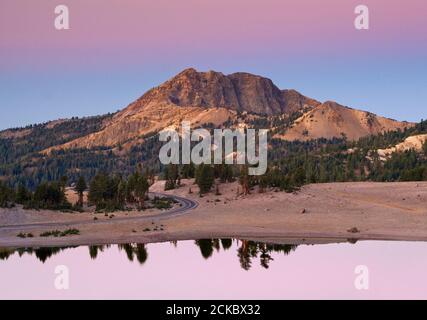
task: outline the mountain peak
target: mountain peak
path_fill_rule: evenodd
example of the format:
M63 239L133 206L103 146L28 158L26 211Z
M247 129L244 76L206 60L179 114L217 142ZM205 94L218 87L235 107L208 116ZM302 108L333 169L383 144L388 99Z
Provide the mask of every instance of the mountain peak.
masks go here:
M125 114L133 114L148 105L157 104L169 104L182 107L223 108L243 112L247 112L265 115L271 115L287 113L292 113L306 106L313 107L319 103L312 99L307 98L294 90L286 91L281 91L270 79L249 73L243 72L239 72L228 75L212 70L205 72L200 72L193 68L187 68L156 88L151 90L129 107L129 109L124 111Z
M187 74L198 73L198 72L195 68L189 67L191 68L187 68L180 72L179 74Z

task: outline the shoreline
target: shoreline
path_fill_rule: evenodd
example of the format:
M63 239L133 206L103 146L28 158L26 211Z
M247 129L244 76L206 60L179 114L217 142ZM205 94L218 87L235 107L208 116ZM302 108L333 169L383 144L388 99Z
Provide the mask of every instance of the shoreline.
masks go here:
M188 238L175 236L171 238L167 237L130 237L104 240L106 238L98 239L93 238L89 240L78 238L73 239L69 238L62 240L57 238L53 238L48 241L33 241L29 242L13 241L5 241L0 244L0 249L40 248L49 248L57 247L59 248L85 246L94 246L115 245L133 243L156 244L177 241L190 241L204 239L234 239L251 241L272 244L318 245L321 244L328 244L347 243L356 244L363 241L377 241L400 242L427 242L427 237L394 236L384 235L370 235L359 238L352 238L330 234L287 234L286 237L280 236L275 237L270 234L258 234L249 234L225 236L220 234L212 235L208 237L195 234Z
M175 216L170 214L181 207L144 217L144 213L126 212L112 213L116 216L111 219L101 217L102 223L89 220L96 215L92 213L75 214L52 212L21 212L18 207L14 211L18 217L15 221L22 225L34 223L52 223L48 226L28 226L22 231L34 233L34 238L18 238L19 229L10 225L10 230L0 227L0 248L46 247L114 244L125 243L150 243L215 238L255 239L260 242L289 241L300 241L299 243L325 242L333 239L335 242L374 240L397 241L427 241L427 182L374 183L370 182L336 183L306 185L300 192L292 194L270 191L261 194L254 191L249 196L236 196L237 183L224 184L220 186L222 195L208 194L201 199L196 193L188 194L188 187L195 189L191 181L184 181L182 187L168 192L163 191L161 182L154 184L152 192L188 199L192 202L197 202L198 206ZM67 224L80 230L82 234L59 238L45 238L37 236L42 232L64 228ZM10 210L0 209L1 224L12 217ZM78 219L87 214L87 221L83 224L79 224ZM351 228L356 228L358 232L350 232ZM56 222L62 226L55 228Z

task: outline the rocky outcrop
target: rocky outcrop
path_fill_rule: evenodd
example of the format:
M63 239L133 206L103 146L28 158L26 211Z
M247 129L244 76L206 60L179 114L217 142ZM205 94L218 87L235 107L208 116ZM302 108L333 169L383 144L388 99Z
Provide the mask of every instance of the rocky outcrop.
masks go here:
M319 105L305 113L293 123L293 125L283 134L277 137L287 140L307 140L319 138L324 138L345 137L350 140L356 140L361 137L382 132L402 129L413 125L410 123L402 122L378 116L369 112L354 109L340 105L334 102L329 101Z
M393 152L402 152L410 150L414 150L420 153L423 149L424 144L427 143L427 134L420 134L422 135L417 135L411 136L407 138L402 142L392 147L385 149L379 149L377 150L378 154L382 160L384 160L391 156Z

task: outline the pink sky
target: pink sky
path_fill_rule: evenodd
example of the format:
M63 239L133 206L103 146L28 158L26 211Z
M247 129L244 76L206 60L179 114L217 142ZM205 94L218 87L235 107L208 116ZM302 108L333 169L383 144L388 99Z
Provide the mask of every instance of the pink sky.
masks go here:
M0 6L2 64L36 61L40 64L49 63L52 59L64 62L69 59L77 66L104 60L125 63L147 59L169 59L174 56L206 54L210 57L241 54L249 52L262 54L268 51L275 55L291 56L301 54L335 55L348 54L361 54L369 48L379 52L390 50L401 51L414 49L427 42L426 19L427 3L423 0L398 1L394 0L367 0L362 3L369 6L371 17L371 30L367 32L356 31L353 25L355 7L362 2L354 0L325 0L321 1L303 0L217 0L213 1L187 0L174 1L166 0L114 0L106 2L102 0L79 0L67 1L47 0L2 0ZM59 32L53 28L54 9L57 4L69 5L71 30Z

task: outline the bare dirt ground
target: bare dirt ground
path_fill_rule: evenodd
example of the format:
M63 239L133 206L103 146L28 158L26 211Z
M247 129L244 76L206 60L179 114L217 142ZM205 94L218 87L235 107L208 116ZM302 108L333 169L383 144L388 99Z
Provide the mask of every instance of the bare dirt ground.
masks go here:
M366 182L354 183L315 184L303 187L301 191L293 194L270 191L260 194L256 189L248 196L238 195L238 183L220 184L220 195L210 194L203 197L198 197L197 188L191 181L183 181L183 186L175 190L163 192L163 182L157 182L149 191L166 193L191 199L200 205L196 208L179 216L167 217L164 212L153 209L142 212L116 212L112 218L103 214L87 213L65 213L46 211L25 211L19 208L11 209L0 209L0 247L47 246L136 242L155 242L207 238L227 238L231 237L253 239L269 242L281 242L285 239L294 239L299 242L327 242L331 239L342 240L351 239L414 240L427 241L427 182L375 183ZM32 233L35 237L22 239L17 237L20 229L1 229L5 225L41 223L53 223L62 223L61 228L36 226L25 228L25 232ZM80 235L69 236L61 238L44 238L38 236L43 231L64 229L64 222L80 230ZM117 218L140 216L147 215L151 218L134 221ZM98 223L107 219L109 223ZM83 220L87 221L83 224L78 223Z

